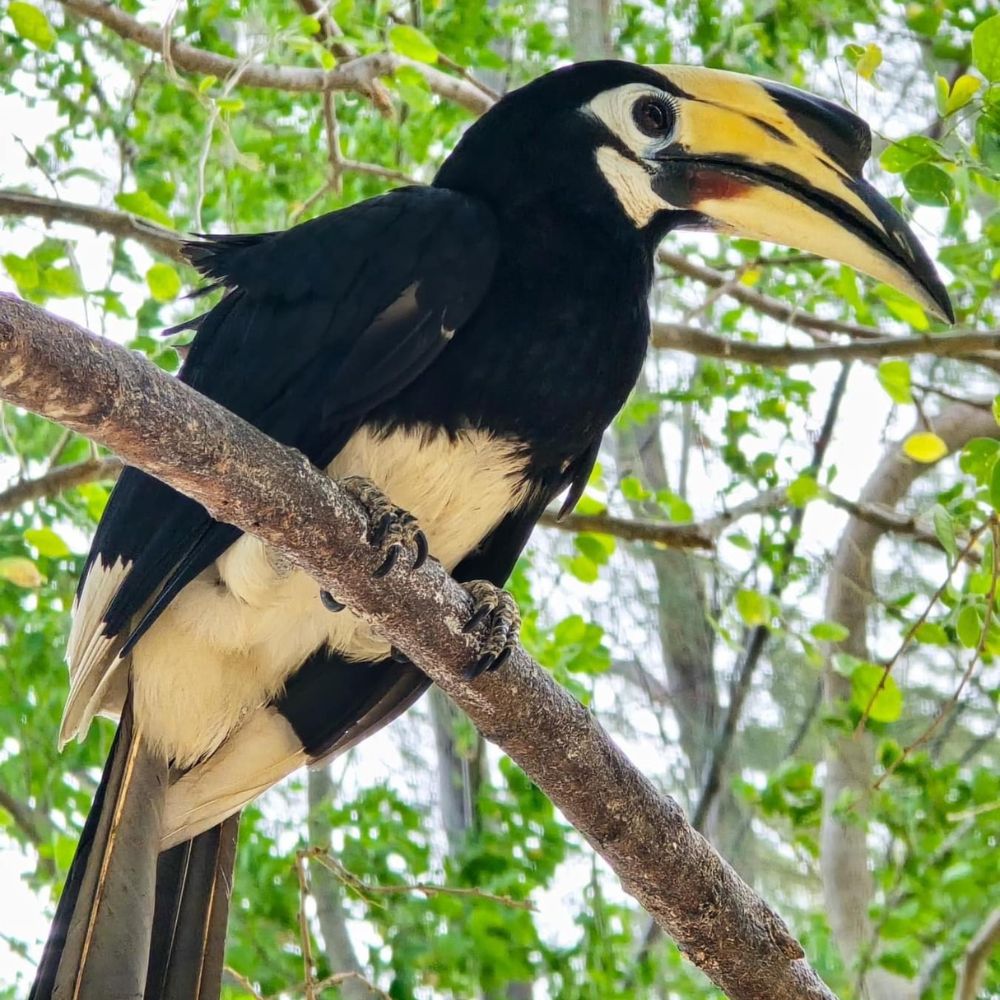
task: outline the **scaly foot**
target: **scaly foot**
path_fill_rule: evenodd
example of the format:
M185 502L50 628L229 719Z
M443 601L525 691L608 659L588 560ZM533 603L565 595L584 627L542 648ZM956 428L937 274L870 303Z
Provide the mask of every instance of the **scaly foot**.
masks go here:
M404 550L413 549L412 569L420 569L428 555L428 545L426 537L412 514L392 504L382 491L369 480L362 477L347 477L339 483L359 502L366 512L369 527L367 541L373 547L384 551L384 559L372 575L376 578L384 577L394 568ZM346 606L326 591L320 591L320 598L325 607L333 612L342 610Z
M484 623L486 627L479 657L466 669L466 677L474 679L484 672L496 670L506 662L517 644L521 621L518 607L510 594L487 581L478 580L463 585L473 601L473 613L462 632L471 633Z

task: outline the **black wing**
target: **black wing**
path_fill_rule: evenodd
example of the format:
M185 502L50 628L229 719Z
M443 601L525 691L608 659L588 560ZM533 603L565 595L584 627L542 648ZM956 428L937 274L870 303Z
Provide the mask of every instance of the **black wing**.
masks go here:
M300 449L316 466L327 466L370 410L399 391L427 367L476 309L490 282L497 251L495 221L487 208L461 195L437 188L405 188L275 234L211 238L189 245L188 255L201 272L229 290L219 304L201 319L179 378L287 445ZM240 537L239 529L214 521L200 505L135 469L124 471L95 536L81 585L70 651L73 700L91 703L108 664L137 640L176 593ZM92 573L98 559L103 573Z

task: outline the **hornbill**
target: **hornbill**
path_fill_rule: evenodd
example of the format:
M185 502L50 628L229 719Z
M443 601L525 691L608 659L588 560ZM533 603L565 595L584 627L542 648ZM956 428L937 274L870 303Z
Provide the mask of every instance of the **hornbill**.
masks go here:
M277 233L207 237L186 246L190 261L226 294L200 320L179 377L344 482L369 514L371 543L385 553L378 573L421 562L429 551L470 590L475 609L470 625L489 625L473 673L502 664L517 627L516 609L501 587L544 508L562 493L569 510L584 489L604 431L636 381L649 339L648 299L657 244L677 228L737 233L834 258L900 289L940 318L953 319L947 292L908 226L862 176L871 138L864 121L834 104L773 82L707 69L600 61L561 68L510 94L468 129L429 187L405 187ZM424 674L281 556L141 471L124 471L97 530L79 589L68 650L71 680L61 738L83 737L96 713L120 718L118 733L65 887L32 993L34 999L209 998L218 996L238 810L287 774L354 745L404 711L430 684Z

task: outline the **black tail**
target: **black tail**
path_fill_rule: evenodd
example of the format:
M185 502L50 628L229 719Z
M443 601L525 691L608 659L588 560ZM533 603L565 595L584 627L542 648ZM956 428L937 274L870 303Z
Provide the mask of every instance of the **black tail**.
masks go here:
M236 853L239 818L238 812L219 825L160 855L157 874L156 902L146 983L145 1000L217 1000L220 995L229 904Z
M130 709L126 708L70 869L30 995L30 1000L205 1000L219 997L224 940L235 851L237 816L160 856L159 849L162 804L168 780L168 765L149 752L133 727Z

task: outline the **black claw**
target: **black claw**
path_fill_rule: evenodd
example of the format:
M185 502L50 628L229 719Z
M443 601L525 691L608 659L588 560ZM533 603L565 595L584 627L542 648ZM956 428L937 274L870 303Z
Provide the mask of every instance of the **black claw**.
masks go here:
M512 646L505 646L488 668L491 671L497 671L510 658L512 651Z
M400 663L409 663L409 658L404 653L395 646L390 646L390 658L393 662Z
M394 514L390 511L383 515L373 529L371 537L370 544L375 547L379 547L385 541L394 518Z
M394 543L388 550L385 558L383 562L372 574L373 578L383 578L392 570L396 563L402 547L399 543Z
M463 627L462 631L467 634L473 632L490 614L492 609L486 605L482 605L475 610L470 618Z
M339 612L345 609L346 605L338 601L328 591L320 590L320 599L324 607L331 612Z
M473 663L465 670L464 675L467 680L474 680L486 671L490 669L492 663L495 659L492 654L484 654Z
M419 569L425 562L429 553L429 548L426 536L423 531L418 530L414 538L416 551L412 569Z

